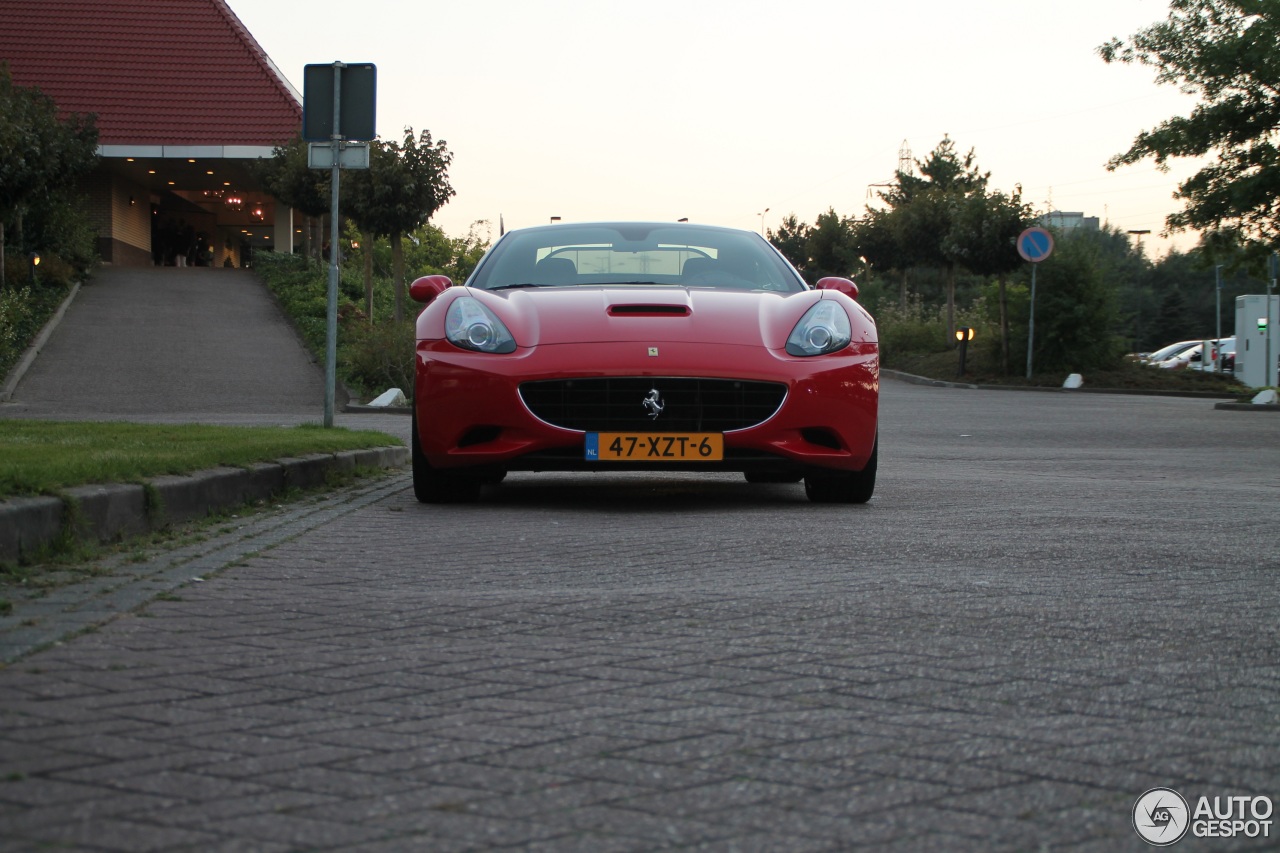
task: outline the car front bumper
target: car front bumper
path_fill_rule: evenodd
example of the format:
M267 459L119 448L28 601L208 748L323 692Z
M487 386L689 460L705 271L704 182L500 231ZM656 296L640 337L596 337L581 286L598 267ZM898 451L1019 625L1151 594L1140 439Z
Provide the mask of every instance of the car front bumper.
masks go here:
M444 341L427 340L418 342L415 411L421 449L430 465L440 468L481 467L505 470L707 470L797 472L815 469L858 471L866 465L875 444L878 416L879 364L877 344L856 343L838 353L802 359L759 347L664 343L658 356L632 342L554 345L502 355L466 352ZM724 431L725 460L718 462L603 462L585 459L585 431L546 424L530 411L519 393L522 382L602 377L702 378L785 383L785 400L772 416L750 427Z

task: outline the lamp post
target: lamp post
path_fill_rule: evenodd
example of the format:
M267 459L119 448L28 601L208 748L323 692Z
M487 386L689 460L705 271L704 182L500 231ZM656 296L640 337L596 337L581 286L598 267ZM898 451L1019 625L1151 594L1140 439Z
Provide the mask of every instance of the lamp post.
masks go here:
M761 237L765 236L765 226L764 221L765 215L771 210L767 206L762 212L758 214L761 220Z
M966 370L967 347L969 342L973 340L975 331L972 327L961 327L956 329L955 334L955 338L958 343L959 356L958 377L964 377Z
M1216 290L1216 340L1215 344L1219 349L1219 355L1215 365L1215 372L1222 372L1223 362L1225 360L1222 355L1221 348L1222 335L1221 332L1221 298L1223 286L1221 273L1223 265L1219 264L1215 266Z
M41 262L41 258L38 252L32 251L28 255L29 261L31 285L34 289L37 283L36 269Z
M550 216L550 224L554 224L561 221L561 216Z

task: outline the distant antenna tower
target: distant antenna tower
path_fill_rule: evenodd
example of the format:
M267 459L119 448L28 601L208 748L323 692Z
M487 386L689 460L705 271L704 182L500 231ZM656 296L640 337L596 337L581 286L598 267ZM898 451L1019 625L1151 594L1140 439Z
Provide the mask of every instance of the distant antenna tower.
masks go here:
M897 169L895 173L894 180L885 182L870 184L867 188L867 198L873 197L873 190L889 188L897 185L897 174L913 175L914 171L914 163L908 141L904 139L899 149Z

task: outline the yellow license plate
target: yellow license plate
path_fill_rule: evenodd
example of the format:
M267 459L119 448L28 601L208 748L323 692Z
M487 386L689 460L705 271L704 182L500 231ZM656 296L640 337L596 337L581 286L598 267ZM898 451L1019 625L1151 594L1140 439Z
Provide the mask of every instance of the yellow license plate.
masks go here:
M719 433L605 433L586 433L585 458L592 461L628 461L651 462L687 461L722 461L724 457L723 435Z

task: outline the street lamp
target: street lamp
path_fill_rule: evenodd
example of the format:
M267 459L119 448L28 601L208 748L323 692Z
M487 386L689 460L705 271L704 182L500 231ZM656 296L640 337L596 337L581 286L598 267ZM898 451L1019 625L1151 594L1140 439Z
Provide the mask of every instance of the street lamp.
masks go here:
M30 268L31 286L34 288L37 284L36 269L41 262L41 257L37 251L31 251L28 256L29 260Z
M553 224L561 221L561 216L550 216L550 223Z
M968 343L973 340L976 331L970 327L961 327L956 329L955 334L955 338L958 343L959 357L958 376L963 377L966 371L966 360Z
M759 213L761 221L761 235L765 237L765 230L764 219L765 215L770 211L770 208L766 207L763 212Z

